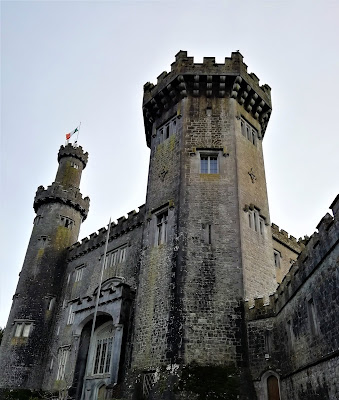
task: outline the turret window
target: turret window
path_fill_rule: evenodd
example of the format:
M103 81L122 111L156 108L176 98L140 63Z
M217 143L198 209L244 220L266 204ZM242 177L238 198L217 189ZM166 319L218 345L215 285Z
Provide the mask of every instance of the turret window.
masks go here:
M71 166L75 169L79 169L79 165L74 162L71 162Z
M258 131L250 124L243 118L241 118L241 131L243 136L249 140L252 144L256 146L257 145L258 135Z
M168 121L157 129L157 133L158 143L161 143L167 139L172 135L176 133L176 126L177 122L176 121L177 117L175 115L175 117Z
M61 225L69 229L73 229L72 228L74 224L74 222L71 218L64 216L60 215L60 217Z
M264 237L265 235L265 217L264 217L259 213L259 209L255 208L249 209L247 205L244 210L248 212L248 223L250 228L257 232L262 236Z

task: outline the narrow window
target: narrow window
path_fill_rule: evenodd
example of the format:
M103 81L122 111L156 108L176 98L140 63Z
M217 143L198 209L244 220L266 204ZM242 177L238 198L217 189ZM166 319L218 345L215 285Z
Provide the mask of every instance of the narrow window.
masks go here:
M257 233L258 231L258 212L256 211L255 210L253 214L254 218L254 229Z
M22 330L23 328L23 324L21 323L17 323L16 326L15 332L14 336L17 337L21 337Z
M71 162L71 166L75 169L79 169L78 163L77 165L75 162Z
M212 241L211 230L211 225L208 225L208 242L210 245Z
M249 223L249 227L252 228L252 214L249 210L248 215Z
M169 124L168 124L165 129L166 133L166 139L169 138L170 134L170 129Z
M172 125L172 134L175 134L176 132L176 120L173 120Z
M126 259L126 255L127 247L124 247L120 249L120 258L119 262L124 262Z
M78 268L75 271L75 282L78 282L82 280L83 273L84 267L82 266Z
M260 233L263 237L264 235L264 222L263 218L259 217L259 223Z
M69 308L69 312L67 321L67 325L69 325L73 324L74 320L75 313L73 311L73 305L71 304Z
M290 345L292 348L294 344L294 337L293 326L291 321L290 319L287 323L288 336Z
M313 335L317 335L318 333L318 328L317 324L316 311L314 302L312 298L310 298L307 303L308 316L310 325L310 328Z
M30 333L31 325L32 324L29 324L25 323L23 327L22 336L23 337L28 337Z
M54 298L50 298L48 304L48 311L52 311L54 307L55 302L55 298L53 297Z
M241 121L241 129L242 135L246 137L245 123L243 119Z
M168 215L168 211L166 210L166 211L161 213L157 215L157 222L156 241L156 245L164 244L167 240L167 225Z
M61 348L59 351L59 360L57 376L57 380L63 380L65 377L65 371L67 363L69 352L69 347L65 348Z
M275 250L274 250L274 263L276 268L280 268L280 257L281 259L280 252Z

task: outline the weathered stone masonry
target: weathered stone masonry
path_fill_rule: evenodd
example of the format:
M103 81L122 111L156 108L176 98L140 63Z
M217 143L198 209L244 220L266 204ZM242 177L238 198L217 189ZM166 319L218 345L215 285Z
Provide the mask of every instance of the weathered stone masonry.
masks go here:
M39 187L34 202L36 216L30 241L0 351L0 397L11 399L24 395L23 389L44 391L55 396L67 394L73 400L120 399L207 399L278 400L337 399L339 395L336 380L338 373L338 230L339 198L330 205L334 216L326 214L312 237L298 240L270 221L262 145L271 112L270 86L260 85L257 75L248 72L241 53L235 52L220 65L211 57L205 57L199 65L184 51L179 51L169 73L162 72L156 85L147 82L144 87L143 111L147 144L151 151L146 203L110 225L106 256L105 247L108 231L107 226L77 242L81 222L87 218L89 199L82 197L79 188L82 171L86 167L88 156L79 145L61 146L58 156L59 167L54 182L46 188ZM91 337L95 306L98 298L96 323ZM101 270L103 275L100 293L98 289Z

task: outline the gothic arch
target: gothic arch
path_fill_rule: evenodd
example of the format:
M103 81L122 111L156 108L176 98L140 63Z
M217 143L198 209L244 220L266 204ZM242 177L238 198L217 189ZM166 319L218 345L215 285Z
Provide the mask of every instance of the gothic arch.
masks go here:
M261 377L261 393L260 400L281 400L280 381L280 377L275 371L269 370L265 372L264 372Z

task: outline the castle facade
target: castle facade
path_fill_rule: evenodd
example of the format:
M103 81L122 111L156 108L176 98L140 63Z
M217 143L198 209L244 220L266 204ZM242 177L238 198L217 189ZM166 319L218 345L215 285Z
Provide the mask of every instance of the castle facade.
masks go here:
M333 216L327 213L317 226L318 232L306 239L298 240L270 222L262 144L271 112L271 88L260 84L256 75L248 72L240 52L235 52L221 64L216 64L214 58L205 58L199 65L183 51L179 51L169 73L162 72L156 85L148 83L144 86L143 110L147 145L151 150L146 204L78 243L79 228L88 215L89 199L81 195L79 187L82 173L87 164L88 155L80 146L69 144L61 147L58 154L59 167L53 185L38 188L34 201L36 215L30 240L0 350L0 393L10 399L11 393L30 390L57 398L84 400L109 399L216 399L275 400L338 399L338 324L339 196L331 204Z

